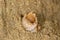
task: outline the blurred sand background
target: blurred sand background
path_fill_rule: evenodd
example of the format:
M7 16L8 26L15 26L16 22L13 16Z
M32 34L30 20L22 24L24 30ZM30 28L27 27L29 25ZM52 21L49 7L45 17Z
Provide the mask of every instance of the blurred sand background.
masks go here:
M60 40L60 0L0 0L0 40ZM36 12L37 17L39 25L41 25L41 30L40 31L36 33L32 33L24 30L21 23L21 19L22 19L21 15L25 15L23 14L31 12L32 11Z

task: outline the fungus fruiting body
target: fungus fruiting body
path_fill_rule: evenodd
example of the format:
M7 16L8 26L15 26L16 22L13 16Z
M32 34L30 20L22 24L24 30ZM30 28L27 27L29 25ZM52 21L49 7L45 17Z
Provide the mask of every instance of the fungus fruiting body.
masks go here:
M38 23L37 22L37 18L35 13L31 12L29 13L24 15L24 17L22 19L22 24L25 29L25 30L33 32L36 32L37 31L37 27L36 29Z

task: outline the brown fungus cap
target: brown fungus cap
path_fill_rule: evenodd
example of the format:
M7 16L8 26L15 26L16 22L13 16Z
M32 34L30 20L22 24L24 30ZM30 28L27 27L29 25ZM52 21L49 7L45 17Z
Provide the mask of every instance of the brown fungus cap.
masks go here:
M36 22L35 21L35 14L32 12L31 12L27 14L26 18L32 23Z

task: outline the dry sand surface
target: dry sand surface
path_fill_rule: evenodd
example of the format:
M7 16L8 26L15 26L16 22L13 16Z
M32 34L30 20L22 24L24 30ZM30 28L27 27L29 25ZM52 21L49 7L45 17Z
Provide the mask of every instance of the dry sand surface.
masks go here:
M60 0L0 0L0 40L60 40ZM29 32L24 30L22 23L21 25L22 20L21 22L22 16L20 15L25 15L23 14L31 12L32 11L36 12L38 23L39 26L40 24L41 28L38 32L34 33Z

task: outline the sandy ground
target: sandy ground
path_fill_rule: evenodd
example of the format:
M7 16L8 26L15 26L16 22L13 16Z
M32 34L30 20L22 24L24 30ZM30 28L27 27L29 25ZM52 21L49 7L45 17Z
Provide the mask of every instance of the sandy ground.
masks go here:
M60 40L60 0L0 0L0 40ZM40 31L36 32L37 33L32 33L24 30L22 24L21 25L22 20L21 22L22 16L20 16L26 14L24 13L29 13L31 11L37 12L36 13L38 21L39 24L37 25L42 25L39 27L41 27Z

